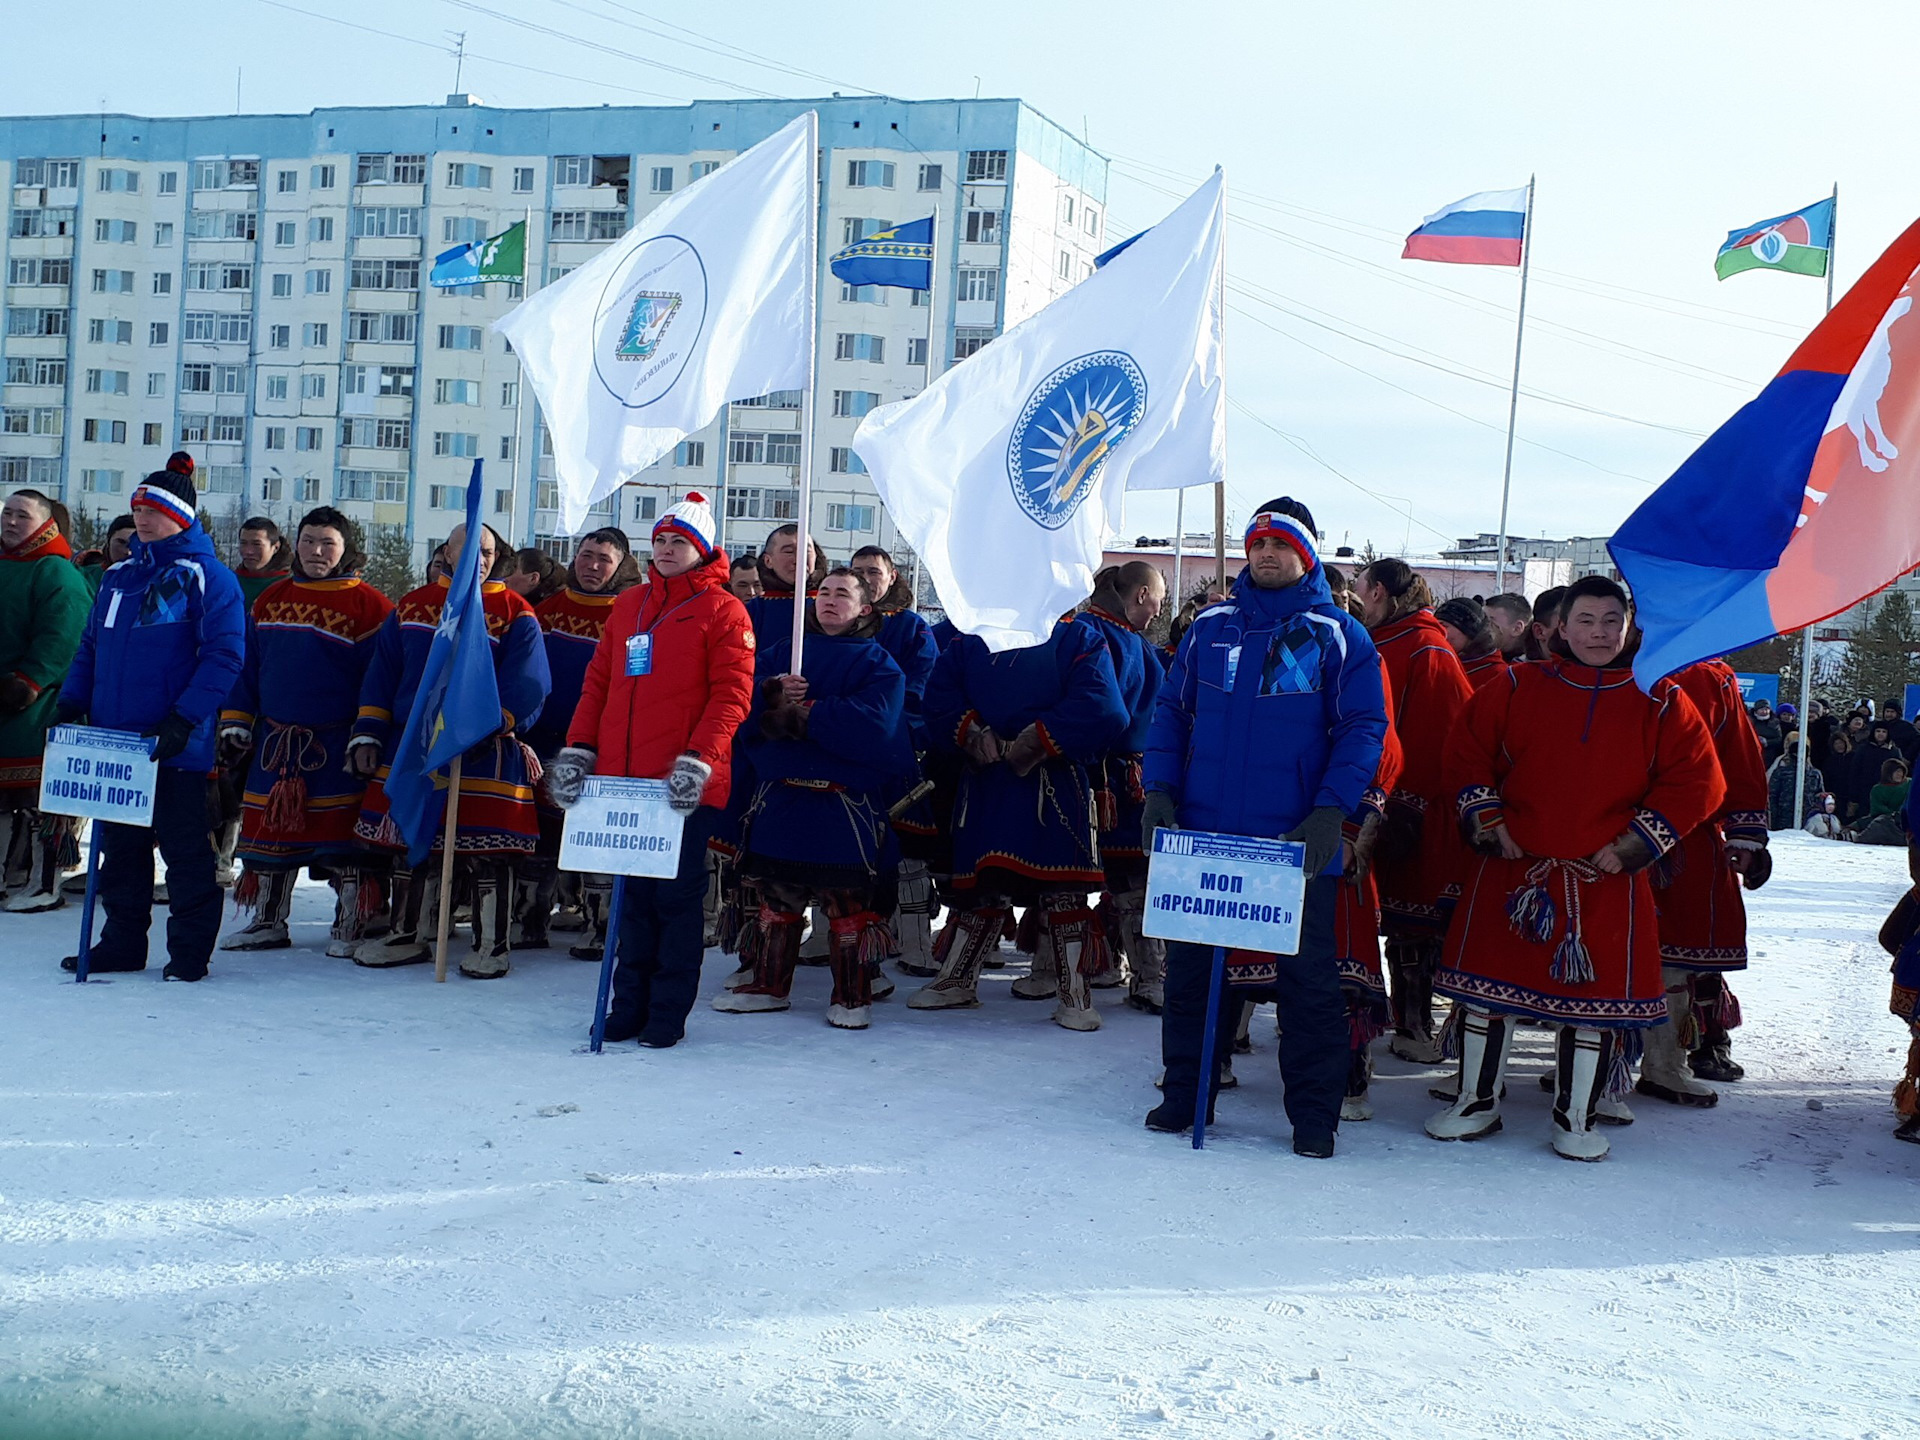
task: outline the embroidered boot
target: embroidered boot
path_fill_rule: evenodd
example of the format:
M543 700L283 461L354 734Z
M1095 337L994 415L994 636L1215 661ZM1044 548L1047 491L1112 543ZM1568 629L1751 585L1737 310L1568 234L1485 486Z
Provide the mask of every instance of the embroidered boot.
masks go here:
M1672 967L1663 967L1668 1022L1643 1031L1645 1047L1640 1078L1635 1087L1638 1093L1681 1106L1709 1108L1717 1104L1718 1093L1695 1078L1680 1039L1688 1030L1691 1019L1689 973Z
M755 922L759 933L754 948L754 971L749 981L714 998L711 1008L724 1013L756 1013L789 1010L790 995L805 916L797 910L778 910L763 902ZM743 959L747 949L743 942Z
M483 980L505 977L511 970L510 930L515 889L514 868L511 863L482 863L475 866L473 912L473 952L459 963L459 972L469 978Z
M938 907L931 875L924 861L903 861L900 868L898 911L894 922L901 953L895 962L896 969L902 974L929 977L939 974L939 962L933 955L933 918Z
M287 921L291 903L295 874L290 871L255 872L258 881L257 892L251 903L251 918L247 924L219 944L223 951L261 951L291 947Z
M1010 913L1006 906L989 906L962 912L948 919L948 952L939 976L908 998L908 1007L918 1009L968 1008L978 1006L977 983L982 964L989 952L998 946L1001 928Z
M1556 1036L1556 1094L1553 1112L1551 1142L1556 1153L1571 1160L1596 1161L1605 1158L1610 1148L1607 1139L1593 1127L1594 1107L1605 1081L1615 1037L1609 1032L1563 1025Z
M1144 934L1145 891L1132 889L1112 895L1112 907L1123 935L1127 958L1128 982L1127 1005L1149 1014L1160 1014L1164 1008L1165 942Z
M869 1027L872 998L871 962L886 943L879 916L870 911L835 917L828 922L830 938L830 963L833 985L827 1020L830 1025L844 1029L864 1029Z
M1085 968L1098 963L1092 952L1096 949L1093 912L1082 905L1071 909L1047 908L1043 927L1055 960L1057 1002L1051 1018L1058 1026L1076 1031L1095 1031L1101 1028L1101 1017L1093 1002Z
M1513 1025L1512 1018L1469 1006L1465 1010L1461 1034L1460 1093L1452 1106L1426 1121L1425 1131L1436 1140L1477 1140L1503 1129L1500 1106Z
M441 885L438 862L430 861L413 874L404 899L395 906L390 933L380 941L363 943L356 947L353 959L356 965L369 968L387 968L431 962L436 938Z

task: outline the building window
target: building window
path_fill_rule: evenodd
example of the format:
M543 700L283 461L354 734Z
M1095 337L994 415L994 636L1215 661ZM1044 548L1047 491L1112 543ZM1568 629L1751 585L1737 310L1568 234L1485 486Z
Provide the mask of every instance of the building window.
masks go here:
M302 399L325 399L327 392L327 377L323 374L311 373L301 375L300 395Z
M146 376L146 393L149 398L163 398L166 393L166 372L148 372Z
M88 493L117 494L121 492L124 480L124 471L117 469L90 468L81 470L81 489Z
M885 337L861 333L841 333L836 334L835 359L840 360L857 360L884 363Z
M663 194L671 193L673 189L674 173L670 165L650 168L650 193Z
M172 283L173 277L171 273L162 271L153 273L151 289L154 295L160 296L171 295L173 290Z
M729 461L738 464L798 465L800 461L800 437L797 432L787 431L762 432L736 431L729 436Z
M653 495L635 495L634 513L636 521L644 522L654 520L658 513L657 497Z
M857 454L850 447L832 447L830 451L830 472L840 474L868 474L867 467Z
M1060 278L1071 281L1073 277L1074 265L1074 258L1071 252L1061 251L1059 257L1059 272Z
M479 438L476 434L461 432L434 432L433 437L433 454L438 457L475 458L479 452Z
M1088 235L1098 237L1100 224L1100 214L1097 209L1090 205L1083 207L1083 227Z
M264 448L269 451L284 451L286 447L286 428L282 426L267 426L264 433Z
M581 240L586 238L587 212L583 210L557 210L550 212L549 239L554 240Z
M364 154L356 156L356 184L382 184L387 183L390 156L386 154Z
M369 260L355 259L351 265L349 285L354 289L417 291L419 283L419 262L415 260Z
M800 407L804 397L804 392L799 390L784 390L766 393L766 395L739 400L732 403L742 408L795 409Z
M842 245L851 245L867 238L872 235L888 228L888 222L880 219L853 217L846 217L843 221Z
M705 443L701 441L683 441L674 448L672 464L675 468L690 469L700 469L705 467Z
M330 294L332 272L328 269L310 269L305 272L305 290L308 295Z
M964 234L967 243L1000 244L1003 211L986 209L971 209L966 212L964 224Z
M516 167L513 172L512 190L516 193L530 193L534 185L534 171L532 167Z
M252 334L251 325L251 315L244 313L223 313L218 316L216 322L216 337L218 341L230 343L250 343Z
M849 160L847 185L852 188L893 188L895 181L895 165L891 162L868 160Z
M200 210L192 213L189 222L189 238L223 240L255 240L257 233L258 217L254 211L228 211Z
M519 399L519 382L502 382L500 396L500 406L504 409L511 409L517 406Z
M153 241L154 248L162 248L169 247L173 243L175 228L173 222L156 222L153 227L154 236Z
M83 441L100 443L124 444L126 440L126 421L103 421L90 418L83 420Z
M310 243L331 243L334 237L334 219L330 216L310 217L308 224L308 237Z
M1003 150L971 151L967 154L965 179L969 182L991 182L1004 181L1006 177L1008 151Z
M435 400L437 404L479 406L481 402L481 382L473 380L442 378L435 381Z
M245 443L245 416L219 414L212 417L211 441L219 443Z
M1069 194L1062 197L1062 223L1069 226L1073 224L1075 216L1075 201L1073 195Z
M693 161L689 166L690 181L700 179L712 173L720 167L721 161Z
M291 326L282 324L269 327L268 338L269 349L282 350L290 349Z
M124 320L93 319L89 321L89 341L93 343L116 344L132 344L132 322Z
M938 191L941 187L943 178L943 166L936 163L923 163L918 168L918 176L917 189L922 192Z
M112 168L103 168L97 172L97 189L103 193L120 193L137 194L139 190L139 173L131 170Z
M618 239L626 231L626 215L623 210L610 211L594 211L589 213L588 232L587 239L597 241Z
M182 414L179 418L179 444L206 443L210 421L210 417L205 414Z
M131 270L116 270L94 269L92 273L92 293L133 293L135 272Z
M391 174L392 184L424 184L426 177L426 156L422 154L396 154L392 156Z
M421 209L414 207L392 206L356 207L351 212L351 232L355 237L371 238L416 237L421 234Z
M464 484L435 484L429 486L429 508L457 510L463 509L465 505L466 488Z
M323 322L309 322L303 325L303 347L311 349L326 349L329 342L329 326Z
M483 329L477 326L443 325L438 327L438 348L444 350L480 351L483 346Z
M414 368L409 366L381 366L379 373L379 396L386 398L400 398L411 399L414 394Z
M996 301L998 289L998 270L985 268L962 268L959 272L959 298L963 301Z
M862 391L835 390L832 399L832 414L837 417L863 417L882 402L878 393Z
M843 303L886 304L885 287L877 285L852 285L843 283L841 287L840 298Z
M163 171L157 177L157 194L172 195L178 193L178 187L179 173L172 171Z
M297 170L278 170L276 174L276 193L297 193Z
M5 364L4 383L11 385L42 386L64 386L66 378L66 362L63 360L22 356L7 357Z
M993 339L995 335L991 329L962 327L957 327L954 333L953 361L957 362L969 357Z
M245 484L245 473L243 465L215 464L206 467L207 490L213 493L232 494L244 494Z
M560 186L588 185L591 180L591 158L583 155L556 156L553 161L553 185Z
M411 421L407 419L363 418L344 418L340 423L340 443L344 446L405 450L411 447Z
M60 336L68 333L68 312L64 309L45 307L9 307L6 316L6 333L15 336ZM99 340L101 335L93 332L105 323L97 320L90 322L90 338Z
M293 292L292 287L292 273L275 273L270 278L270 287L271 295L275 298L290 298Z
M827 508L827 526L829 530L861 533L873 531L874 523L874 506L859 504L829 504Z
M320 450L324 444L322 427L314 426L296 427L295 437L297 450L310 452Z
M85 372L85 389L87 393L99 394L126 395L130 393L130 372L119 370L90 369Z
M447 185L451 188L477 188L490 189L492 185L492 168L485 165L455 162L447 165Z
M129 220L118 220L101 218L95 220L94 235L96 242L117 243L135 243L137 238L137 222Z
M142 445L149 447L157 447L164 444L164 426L157 422L149 422L142 425Z
M316 164L310 167L310 188L318 190L331 190L335 184L335 166L331 164Z
M726 494L726 510L728 519L762 519L780 521L795 519L797 513L797 492L792 490L751 487L729 487Z
M443 243L452 244L473 243L486 238L487 223L484 219L475 217L446 217L443 221Z
M291 248L297 243L297 227L296 222L291 221L275 222L274 233L276 247Z
M288 397L288 377L284 374L276 374L267 376L265 387L265 398L271 401L285 401Z
M928 341L926 337L911 337L907 343L906 362L910 365L925 366L928 362Z

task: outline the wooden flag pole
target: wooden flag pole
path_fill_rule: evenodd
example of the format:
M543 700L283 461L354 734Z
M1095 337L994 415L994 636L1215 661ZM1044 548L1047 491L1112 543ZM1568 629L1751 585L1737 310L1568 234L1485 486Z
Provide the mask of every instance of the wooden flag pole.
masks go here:
M457 847L459 797L463 757L456 754L449 768L448 791L443 847L435 956L435 983L444 983L447 978L449 932L452 909L454 861Z

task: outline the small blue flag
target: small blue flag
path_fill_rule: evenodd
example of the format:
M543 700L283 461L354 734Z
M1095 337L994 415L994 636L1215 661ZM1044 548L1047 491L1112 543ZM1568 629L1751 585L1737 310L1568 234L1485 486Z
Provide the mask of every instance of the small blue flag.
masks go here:
M1103 267L1149 232L1143 230L1129 237L1096 256L1094 261L1095 269Z
M877 285L916 290L932 289L933 244L933 216L881 230L836 252L830 259L831 274L850 285Z
M482 595L480 509L482 461L475 459L467 493L464 540L449 577L449 588L418 686L415 701L393 755L385 787L391 819L407 843L410 864L419 865L430 852L443 810L446 780L435 775L461 754L498 732L502 722L500 697Z

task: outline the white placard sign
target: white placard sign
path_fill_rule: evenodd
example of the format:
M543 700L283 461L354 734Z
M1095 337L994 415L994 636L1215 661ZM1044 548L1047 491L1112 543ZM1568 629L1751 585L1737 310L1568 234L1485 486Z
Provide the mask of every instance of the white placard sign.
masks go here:
M42 811L145 827L151 825L158 766L151 756L152 738L124 731L72 725L56 725L48 731L43 761L39 807Z
M1154 834L1143 930L1150 937L1284 955L1297 954L1305 889L1303 844L1199 831L1160 829Z
M580 799L566 813L558 866L569 871L671 879L678 871L684 816L670 807L665 781L623 777L593 776L586 779Z

